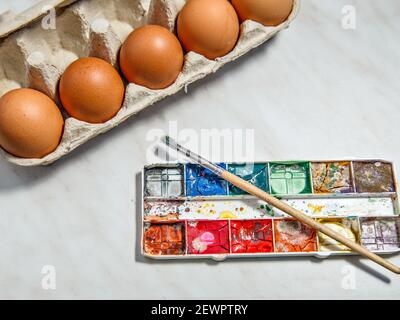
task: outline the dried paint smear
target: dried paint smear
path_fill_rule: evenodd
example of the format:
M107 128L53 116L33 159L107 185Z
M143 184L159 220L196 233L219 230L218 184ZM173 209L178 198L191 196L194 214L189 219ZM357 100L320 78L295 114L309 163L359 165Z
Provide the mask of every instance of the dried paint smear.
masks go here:
M184 234L184 223L164 224L150 224L146 223L144 230L144 251L151 255L181 255L185 253Z
M146 221L167 220L177 220L208 219L212 220L227 219L262 219L272 217L289 217L286 213L270 206L264 202L257 199L234 199L230 200L188 200L182 201L170 200L161 201L144 200L144 218ZM283 199L282 201L308 215L318 217L327 216L392 216L396 214L393 201L390 197L381 197L377 198L341 198L334 199L330 198L310 199Z
M353 192L350 170L350 162L329 162L325 163L321 162L319 163L312 163L312 173L314 192L317 193L346 193Z
M262 253L273 252L273 243L272 224L272 220L268 219L269 220L247 220L243 221L233 220L231 222L231 247L232 253Z
M228 221L187 221L187 230L188 252L190 254L222 254L230 252L229 237L229 225Z
M392 165L388 163L378 162L364 162L358 161L353 163L356 188L357 192L367 192L395 192L393 177Z
M358 220L354 218L328 218L326 219L318 219L317 222L321 223L345 237L353 241L358 242L359 240L359 229ZM318 231L319 247L319 251L325 252L330 251L351 251L348 247L344 245L324 234Z
M271 213L270 208L262 201L255 199L237 199L233 200L222 200L206 201L208 200L200 201L188 201L179 207L179 215L181 219L249 219L253 219L269 217Z
M331 198L309 199L284 199L282 201L295 208L311 216L386 216L395 215L395 210L393 200L389 197L379 197L375 198ZM275 216L289 216L278 209L273 209L275 213Z
M307 252L318 251L317 247L316 230L309 227L296 220L290 219L280 219L274 221L275 243L275 248L277 252Z
M144 201L144 217L145 221L168 220L178 220L180 215L179 214L179 208L185 201Z
M400 229L399 231L400 224L398 218L383 218L379 219L365 218L360 219L361 229L361 241L362 245L368 249L373 251L394 250L398 250L400 247Z

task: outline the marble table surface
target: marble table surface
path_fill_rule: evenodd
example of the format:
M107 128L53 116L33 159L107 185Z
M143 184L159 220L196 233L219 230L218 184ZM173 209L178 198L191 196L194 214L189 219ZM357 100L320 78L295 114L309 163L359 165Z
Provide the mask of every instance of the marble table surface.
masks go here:
M375 1L371 0L303 0L300 14L290 28L271 41L213 75L189 87L187 94L183 92L154 105L107 134L97 138L49 167L23 168L0 161L0 298L71 299L96 298L181 299L198 298L259 299L307 298L362 299L368 298L389 299L400 297L399 277L357 256L321 259L314 258L260 259L231 260L220 263L209 261L155 261L142 258L138 249L141 193L140 171L144 164L155 161L152 148L156 136L177 129L186 144L196 150L197 137L214 129L243 134L247 129L253 142L245 156L257 160L292 159L322 159L352 157L389 159L400 165L400 110L399 106L400 96L400 3L396 0ZM356 29L343 28L342 19L348 12L348 3L355 7ZM48 273L55 274L56 288L50 288L45 285ZM400 264L400 254L389 257L392 262ZM6 0L16 8L19 1ZM203 150L204 155L210 156L213 151ZM22 6L30 1L21 1ZM231 160L228 155L223 160Z

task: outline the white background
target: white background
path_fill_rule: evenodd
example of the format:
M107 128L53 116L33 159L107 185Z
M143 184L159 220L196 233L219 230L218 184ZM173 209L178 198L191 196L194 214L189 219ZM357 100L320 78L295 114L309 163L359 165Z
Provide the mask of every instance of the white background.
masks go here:
M140 213L140 171L145 163L151 141L145 141L150 129L168 130L169 121L177 121L178 129L193 128L199 133L201 129L253 129L255 136L255 160L343 158L347 156L385 158L400 165L399 131L400 109L400 3L396 0L361 0L355 1L303 0L302 10L292 26L276 38L206 79L190 86L188 94L181 93L147 109L106 135L97 138L51 166L43 168L21 168L0 161L0 298L260 298L335 299L370 298L388 299L400 297L399 277L360 257L334 258L322 261L315 258L261 259L234 260L221 263L206 261L176 261L160 262L143 259L138 251L138 221ZM341 23L343 5L354 4L357 11L357 30L343 30ZM45 265L52 265L56 268L57 290L43 290L41 268ZM345 276L349 272L355 272L355 289L348 289ZM400 264L400 256L393 256L390 261ZM4 1L15 7L21 1Z

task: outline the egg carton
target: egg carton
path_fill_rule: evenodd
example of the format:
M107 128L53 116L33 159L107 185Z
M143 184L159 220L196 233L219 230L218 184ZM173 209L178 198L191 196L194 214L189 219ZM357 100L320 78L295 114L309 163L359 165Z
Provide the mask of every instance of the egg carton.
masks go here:
M12 24L0 26L0 96L15 88L28 87L39 90L53 99L61 107L57 90L60 77L69 64L81 57L89 56L102 58L118 68L118 55L119 49L126 37L136 28L146 24L158 24L174 32L176 18L186 1L180 0L46 0L27 11L14 20ZM196 81L218 70L227 63L235 60L266 41L290 25L298 13L300 0L295 0L293 11L285 22L275 27L267 27L250 20L244 22L241 26L240 39L232 52L213 61L193 52L186 53L183 70L174 84L163 90L153 90L131 83L127 84L125 98L122 108L115 117L103 124L90 124L65 115L65 127L62 139L57 149L42 159L25 159L16 157L0 149L0 155L11 163L22 166L30 166L49 165L91 139L110 130L145 108L168 96L172 95Z

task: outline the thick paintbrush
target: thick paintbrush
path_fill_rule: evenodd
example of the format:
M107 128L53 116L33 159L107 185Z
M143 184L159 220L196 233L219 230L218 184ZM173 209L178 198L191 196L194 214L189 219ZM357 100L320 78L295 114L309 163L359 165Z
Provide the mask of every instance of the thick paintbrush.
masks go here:
M387 260L371 252L362 246L355 242L319 223L310 217L298 210L290 206L271 195L237 176L218 166L178 144L174 140L167 136L161 140L169 147L178 151L196 163L208 169L217 175L239 188L249 193L288 214L307 225L345 245L349 248L367 258L395 273L400 275L400 268Z

